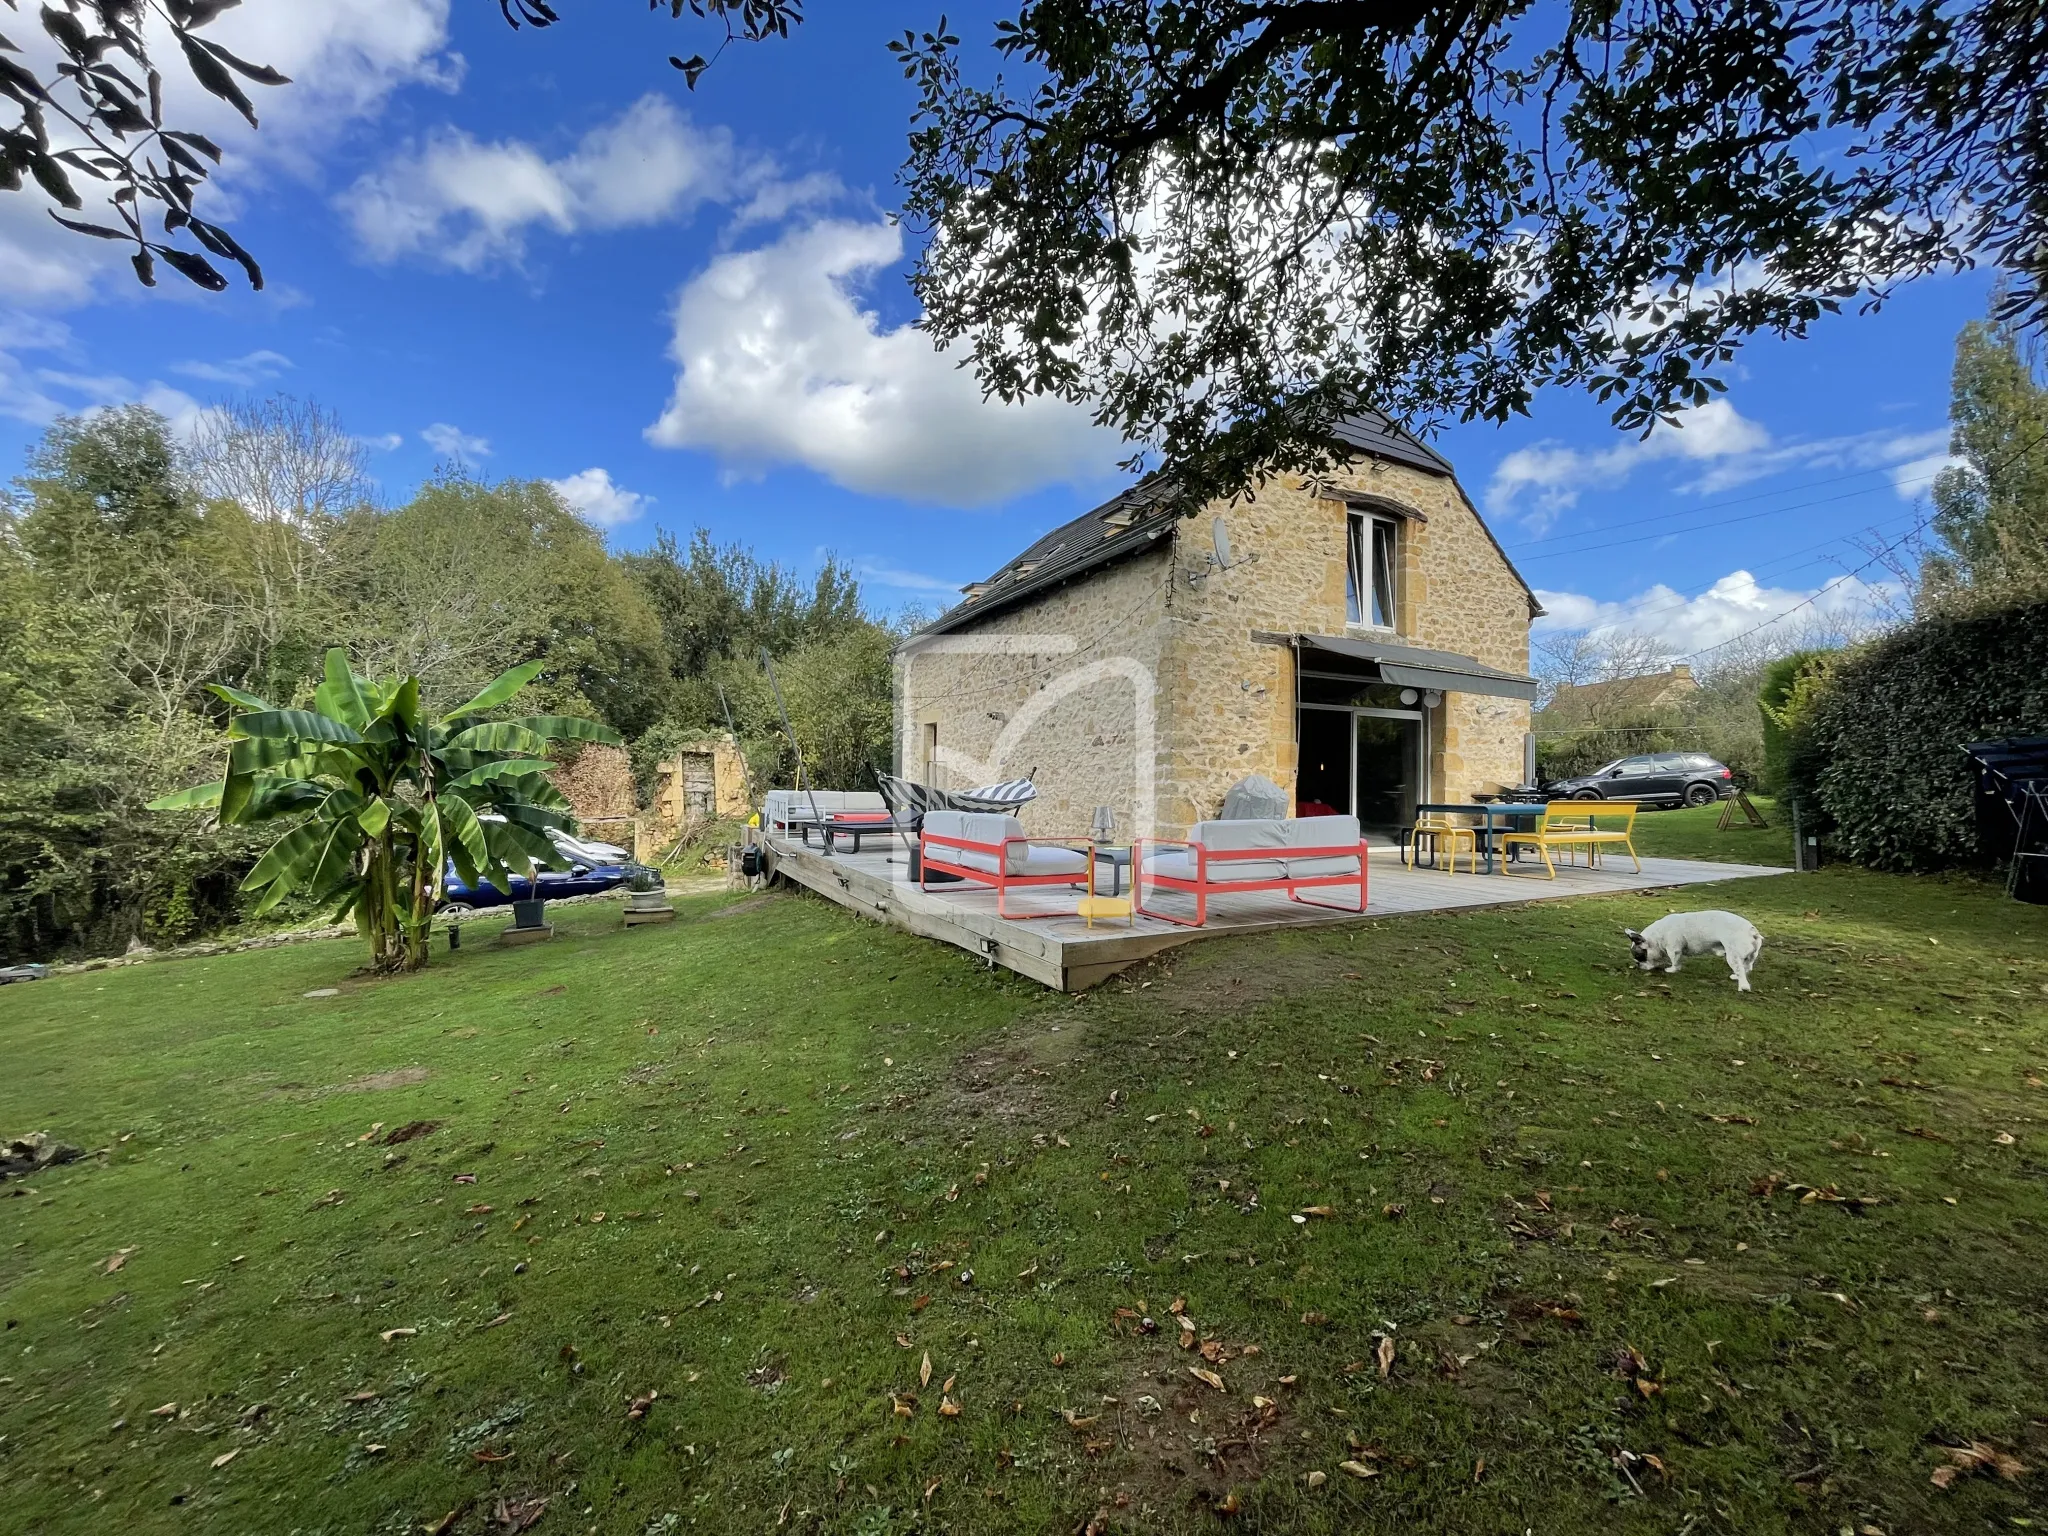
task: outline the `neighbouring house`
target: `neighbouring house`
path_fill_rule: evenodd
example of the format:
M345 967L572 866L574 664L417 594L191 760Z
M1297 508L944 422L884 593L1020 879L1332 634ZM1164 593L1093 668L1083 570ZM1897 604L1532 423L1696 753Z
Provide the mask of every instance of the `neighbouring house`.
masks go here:
M1560 684L1555 690L1547 709L1562 719L1597 722L1637 717L1680 707L1702 688L1688 664L1680 663L1660 672L1580 684Z
M1301 814L1355 812L1373 836L1392 837L1426 800L1460 800L1525 782L1533 679L1528 676L1530 620L1543 611L1441 456L1381 417L1358 414L1338 429L1351 459L1318 478L1282 478L1191 518L1177 514L1158 480L1147 481L1044 536L897 649L896 750L899 772L944 788L1031 774L1041 791L1023 818L1034 835L1086 835L1100 806L1111 808L1117 836L1175 836L1217 811L1229 786L1249 774L1263 774L1290 791Z

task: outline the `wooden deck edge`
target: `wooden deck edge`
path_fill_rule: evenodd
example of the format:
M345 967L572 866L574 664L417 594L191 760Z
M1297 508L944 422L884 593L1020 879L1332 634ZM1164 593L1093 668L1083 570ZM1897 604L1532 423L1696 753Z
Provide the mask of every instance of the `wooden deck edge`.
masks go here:
M1299 929L1305 925L1284 919L1257 920L1215 929L1186 928L1164 933L1132 933L1117 937L1098 928L1082 943L1070 943L1036 926L951 907L892 880L809 849L801 849L767 842L767 873L782 876L855 913L921 937L937 940L1059 991L1081 992L1165 951L1205 939ZM1694 880L1668 884L1646 869L1645 884L1603 891L1558 891L1550 881L1531 878L1528 894L1501 892L1498 899L1419 910L1427 912L1488 911L1569 897L1679 890L1710 881ZM1369 907L1361 914L1330 913L1313 926L1337 928L1411 915L1410 909ZM1725 880L1789 872L1775 867L1728 865Z

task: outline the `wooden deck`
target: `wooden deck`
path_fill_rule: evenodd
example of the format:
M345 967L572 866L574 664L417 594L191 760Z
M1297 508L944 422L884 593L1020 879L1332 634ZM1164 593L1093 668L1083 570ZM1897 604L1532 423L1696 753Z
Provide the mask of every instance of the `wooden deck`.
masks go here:
M1207 926L1196 929L1144 917L1085 925L1079 917L1053 916L1024 920L998 917L994 891L963 884L922 891L908 880L907 855L900 849L884 852L878 844L857 854L823 852L770 838L767 843L768 869L850 909L920 935L947 942L1056 989L1078 992L1161 950L1226 934L1361 921L1361 915L1307 907L1273 891L1211 898ZM1624 856L1610 856L1599 869L1560 865L1556 881L1522 872L1493 876L1403 869L1394 850L1374 850L1365 918L1709 883L1788 872L1771 867L1645 857L1638 875ZM1010 894L1010 910L1053 912L1072 907L1073 890L1037 888ZM1154 904L1192 913L1192 898L1159 892ZM1313 893L1320 900L1345 900L1347 893L1341 888Z

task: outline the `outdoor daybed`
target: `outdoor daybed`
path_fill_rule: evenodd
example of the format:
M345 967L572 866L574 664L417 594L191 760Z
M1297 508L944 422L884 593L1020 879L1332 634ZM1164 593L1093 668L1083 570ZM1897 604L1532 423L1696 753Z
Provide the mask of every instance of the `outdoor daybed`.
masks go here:
M1279 890L1301 904L1363 912L1367 904L1368 863L1356 816L1335 815L1285 820L1221 820L1196 823L1187 840L1137 839L1134 844L1134 890L1137 912L1185 926L1204 926L1211 896ZM1193 895L1196 909L1192 920L1146 904L1161 889ZM1304 897L1303 889L1357 888L1357 907Z
M933 809L924 812L920 837L920 889L927 888L926 876L935 873L988 886L997 891L999 915L1008 919L1076 915L1074 911L1012 912L1007 909L1007 892L1019 888L1069 886L1092 888L1092 858L1085 840L1027 838L1020 820L1008 815Z

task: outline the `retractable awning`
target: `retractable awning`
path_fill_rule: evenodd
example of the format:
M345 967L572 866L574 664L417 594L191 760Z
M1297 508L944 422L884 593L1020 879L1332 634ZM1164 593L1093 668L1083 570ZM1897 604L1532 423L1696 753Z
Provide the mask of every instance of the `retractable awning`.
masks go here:
M1304 653L1321 652L1350 661L1374 663L1384 681L1393 685L1450 692L1474 693L1531 701L1539 690L1535 679L1485 665L1471 656L1371 639L1297 634L1293 642Z

